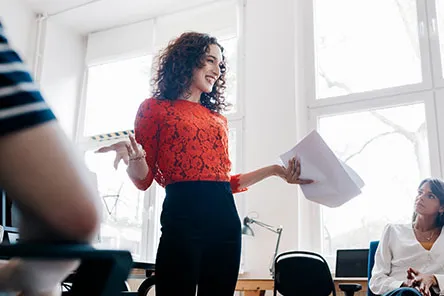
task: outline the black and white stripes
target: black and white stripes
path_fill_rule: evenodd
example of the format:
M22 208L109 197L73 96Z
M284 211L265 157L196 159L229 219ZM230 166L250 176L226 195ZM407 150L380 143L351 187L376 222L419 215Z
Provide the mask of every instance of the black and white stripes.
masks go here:
M42 97L38 87L33 80L26 66L22 61L19 56L9 45L0 22L0 136L15 131L29 127L55 118L52 112Z

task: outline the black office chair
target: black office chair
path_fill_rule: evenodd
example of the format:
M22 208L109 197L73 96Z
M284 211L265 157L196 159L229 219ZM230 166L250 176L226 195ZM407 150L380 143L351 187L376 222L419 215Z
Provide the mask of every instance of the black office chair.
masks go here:
M122 292L122 284L127 278L132 267L133 262L130 252L118 250L98 250L89 245L85 244L59 243L61 244L34 243L20 243L22 244L6 245L0 245L0 259L9 259L14 257L26 259L53 260L76 259L82 260L79 267L71 276L71 283L69 291L63 293L63 295L72 296L82 296L86 295L93 296L120 296Z
M141 262L133 262L131 269L135 269L144 270L146 278L143 281L138 287L137 291L130 291L129 286L126 282L122 282L118 290L122 291L120 295L123 296L147 296L150 291L154 289L155 281L154 270L155 272L155 264L151 263ZM75 271L67 277L62 283L62 287L67 291L64 295L69 295L68 293L71 288L73 280L76 275L76 271Z
M284 296L300 296L304 295L317 296L327 296L331 294L336 296L336 293L334 284L328 264L323 257L315 253L303 251L292 251L288 252L284 252L276 257L275 262L274 295L276 296L278 292Z

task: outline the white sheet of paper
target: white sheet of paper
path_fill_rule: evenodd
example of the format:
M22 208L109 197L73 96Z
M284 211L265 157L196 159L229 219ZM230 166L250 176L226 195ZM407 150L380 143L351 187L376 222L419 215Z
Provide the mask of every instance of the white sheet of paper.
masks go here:
M361 189L364 185L363 181L356 172L337 157L317 132L318 131L312 131L295 146L289 151L279 157L286 167L290 159L296 157L300 160L301 166L301 178L315 180L315 183L307 185L301 185L301 188L306 198L314 202L330 207L338 207L361 193Z

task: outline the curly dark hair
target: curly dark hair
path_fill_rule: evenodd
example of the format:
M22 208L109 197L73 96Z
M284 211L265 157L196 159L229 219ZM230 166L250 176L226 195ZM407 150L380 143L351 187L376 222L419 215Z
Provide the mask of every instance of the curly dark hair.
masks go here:
M209 46L213 44L218 45L222 53L222 58L221 73L219 79L214 83L211 93L202 93L200 99L201 104L212 111L220 113L225 110L231 105L225 101L224 93L226 80L225 79L226 69L224 51L223 47L219 44L216 38L206 34L194 32L186 32L176 39L172 40L164 50L155 58L154 67L155 71L151 82L153 91L153 97L157 99L176 100L182 95L188 92L192 82L193 71L198 68L203 68L206 55L209 51Z

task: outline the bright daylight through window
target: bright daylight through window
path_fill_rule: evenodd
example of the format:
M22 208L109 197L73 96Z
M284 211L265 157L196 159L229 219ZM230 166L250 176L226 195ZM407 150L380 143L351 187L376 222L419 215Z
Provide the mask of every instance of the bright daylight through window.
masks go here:
M384 226L388 223L407 223L411 222L418 183L424 178L441 171L439 156L438 120L435 110L438 105L444 84L442 66L444 59L444 1L408 0L315 0L314 5L315 58L316 70L316 96L308 104L312 127L317 129L335 153L359 174L366 184L362 194L339 208L317 207L321 221L321 229L314 229L321 237L319 248L329 261L330 266L334 269L336 249L353 248L368 248L370 241L380 239Z

